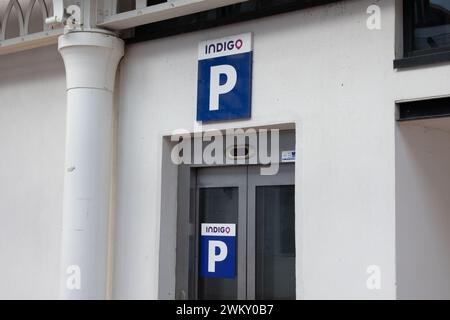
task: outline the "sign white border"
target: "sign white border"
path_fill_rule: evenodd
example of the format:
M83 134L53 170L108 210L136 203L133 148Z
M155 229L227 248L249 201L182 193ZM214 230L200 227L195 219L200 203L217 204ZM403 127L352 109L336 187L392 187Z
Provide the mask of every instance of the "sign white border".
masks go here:
M202 223L201 226L201 236L226 236L235 237L236 235L236 224L213 223ZM215 231L207 231L211 229L217 229L216 233ZM227 231L229 232L224 232Z
M214 58L232 55L250 52L252 51L253 44L252 43L252 33L245 33L243 34L235 35L211 40L203 41L199 43L198 50L198 60L201 60Z

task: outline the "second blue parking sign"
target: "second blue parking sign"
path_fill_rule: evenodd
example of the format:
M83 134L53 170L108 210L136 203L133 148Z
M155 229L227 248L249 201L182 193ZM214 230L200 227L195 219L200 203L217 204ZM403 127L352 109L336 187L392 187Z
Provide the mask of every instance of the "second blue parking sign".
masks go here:
M202 223L201 226L200 253L200 274L202 277L215 278L236 278L236 224L219 224Z
M198 76L197 111L197 121L213 121L250 118L251 114L252 65L252 33L248 33L219 39L200 42L199 47Z

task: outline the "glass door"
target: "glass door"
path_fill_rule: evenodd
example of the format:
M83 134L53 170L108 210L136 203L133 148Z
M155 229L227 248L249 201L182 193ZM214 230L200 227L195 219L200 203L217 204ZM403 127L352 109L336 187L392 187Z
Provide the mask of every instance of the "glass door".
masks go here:
M276 176L260 176L260 166L243 166L203 168L197 170L196 206L196 237L197 241L195 261L196 287L196 297L203 300L216 299L295 299L295 209L294 164L282 164Z
M198 236L197 255L197 298L203 300L246 299L246 275L246 219L247 167L221 167L199 169L197 175L197 193L198 215L197 232Z
M248 167L248 198L247 202L248 210L248 274L247 299L295 299L295 214L295 177L294 164L282 164L277 175L267 176L260 175L259 167Z

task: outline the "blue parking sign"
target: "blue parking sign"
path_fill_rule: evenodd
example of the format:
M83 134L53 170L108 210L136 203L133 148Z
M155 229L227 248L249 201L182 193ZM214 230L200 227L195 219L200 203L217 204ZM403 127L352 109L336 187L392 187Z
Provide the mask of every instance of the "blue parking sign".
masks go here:
M201 226L200 253L200 276L211 278L236 278L236 229L235 224L215 224L203 223Z
M198 77L197 110L197 121L213 121L251 118L252 60L252 37L251 33L247 33L239 35L218 39L201 42L199 46Z

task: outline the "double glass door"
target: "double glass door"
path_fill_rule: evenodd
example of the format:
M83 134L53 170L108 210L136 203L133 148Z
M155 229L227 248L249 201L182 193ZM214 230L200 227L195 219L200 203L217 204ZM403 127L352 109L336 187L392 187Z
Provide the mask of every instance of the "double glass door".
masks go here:
M196 188L196 241L195 268L196 298L201 299L295 299L295 209L294 164L282 164L277 175L269 176L260 175L260 166L243 166L204 168L197 169Z

